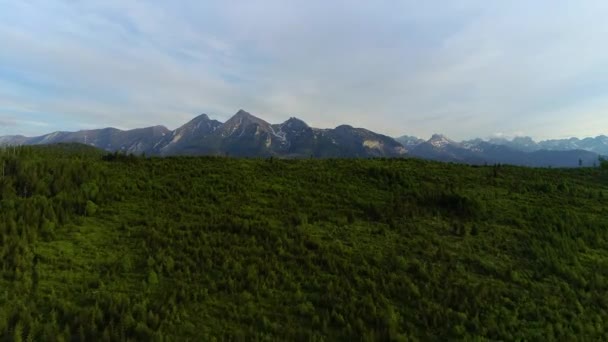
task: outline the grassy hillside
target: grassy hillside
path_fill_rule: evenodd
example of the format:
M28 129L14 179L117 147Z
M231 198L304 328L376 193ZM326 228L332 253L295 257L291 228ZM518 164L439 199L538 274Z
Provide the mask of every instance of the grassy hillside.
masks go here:
M495 340L608 340L608 174L599 169L531 169L511 167L476 167L399 159L373 160L300 160L204 158L132 158L116 155L101 156L97 152L73 145L57 147L0 150L0 340L194 340L398 340L490 339Z

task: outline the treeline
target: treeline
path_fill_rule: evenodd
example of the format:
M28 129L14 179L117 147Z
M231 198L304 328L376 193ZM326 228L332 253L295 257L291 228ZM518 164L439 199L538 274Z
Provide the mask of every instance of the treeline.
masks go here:
M1 191L2 242L0 290L0 338L7 340L314 340L451 340L455 339L530 340L607 340L608 306L608 218L606 214L608 178L600 169L552 170L499 166L477 167L403 159L360 159L294 160L200 157L149 158L112 154L104 155L77 145L48 148L24 148L0 151L0 166L4 166Z

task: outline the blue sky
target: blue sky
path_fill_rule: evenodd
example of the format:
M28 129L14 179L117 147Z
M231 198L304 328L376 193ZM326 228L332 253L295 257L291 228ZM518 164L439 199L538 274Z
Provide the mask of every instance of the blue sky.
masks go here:
M109 0L30 1L0 0L0 135L15 134L36 135L58 130L75 130L112 126L125 129L160 124L173 129L202 112L223 121L242 108L276 124L294 115L317 127L334 127L344 122L394 136L406 134L428 137L433 133L443 133L455 139L478 137L528 135L538 138L584 137L608 133L608 2L604 0L569 1L561 0L519 1L456 0L396 1L321 0L145 1Z

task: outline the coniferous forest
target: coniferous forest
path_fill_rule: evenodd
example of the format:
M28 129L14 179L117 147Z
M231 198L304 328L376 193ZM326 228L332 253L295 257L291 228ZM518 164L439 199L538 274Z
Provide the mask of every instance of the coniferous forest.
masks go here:
M608 172L602 168L538 169L495 165L479 167L406 159L238 159L219 157L147 158L104 153L80 144L0 149L0 341L111 341L134 340L175 341L249 340L364 341L531 340L608 340Z

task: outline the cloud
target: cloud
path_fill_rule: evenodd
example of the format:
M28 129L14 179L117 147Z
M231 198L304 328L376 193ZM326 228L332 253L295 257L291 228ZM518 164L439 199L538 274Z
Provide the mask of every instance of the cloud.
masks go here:
M0 117L0 127L5 126L3 127L10 126L15 126L17 123L15 119L14 118L10 118Z
M608 3L596 0L575 3L563 0L491 2L478 0L446 1L301 1L224 1L136 2L115 0L0 2L0 43L0 113L8 111L26 121L54 123L47 127L31 125L27 131L43 133L45 128L73 129L94 126L129 128L163 123L172 129L203 111L223 121L241 107L276 123L294 115L320 127L349 123L392 135L411 134L426 136L439 131L457 139L490 135L497 131L514 132L523 131L539 138L565 134L582 135L594 133L605 121L603 96L608 90L608 50L604 43L608 28L604 19Z

